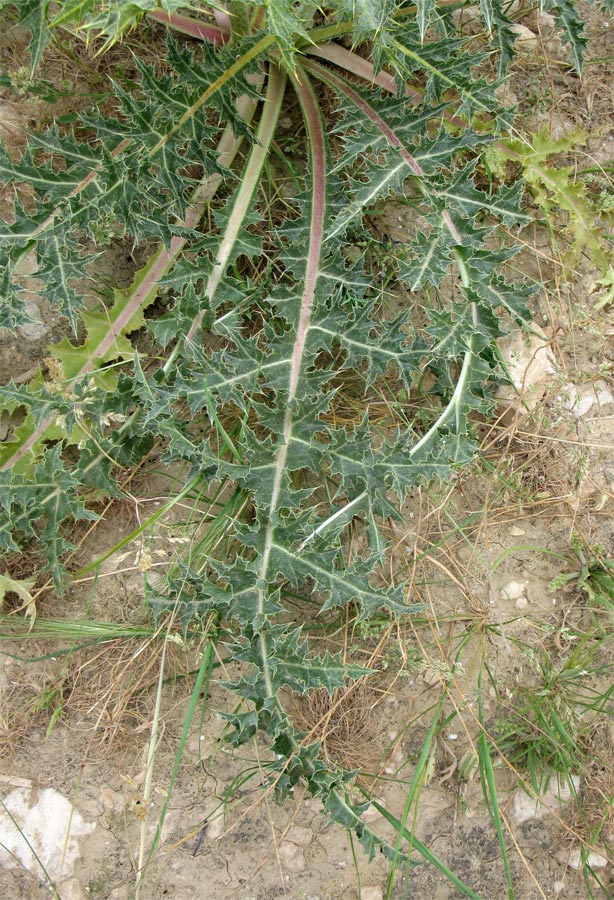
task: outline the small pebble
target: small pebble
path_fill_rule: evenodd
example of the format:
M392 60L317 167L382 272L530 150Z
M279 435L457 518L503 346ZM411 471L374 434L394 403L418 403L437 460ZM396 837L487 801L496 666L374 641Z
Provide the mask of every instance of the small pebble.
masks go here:
M614 402L614 395L606 382L602 379L593 383L591 382L579 385L569 384L561 395L560 400L565 409L569 410L575 417L580 418L584 416L596 405L598 413L602 407Z
M501 590L501 596L503 600L514 601L526 596L527 586L524 582L514 581L509 581Z
M100 792L100 799L104 807L109 810L120 811L124 808L124 800L123 795L107 786L102 786Z
M528 606L528 602L527 598L523 596L524 597L520 597L516 600L515 605L518 610L523 610L527 608Z
M567 859L568 865L575 870L580 870L585 865L590 868L595 869L607 867L608 862L607 858L601 854L595 851L591 851L586 855L584 863L582 857L582 853L578 847L572 850Z
M206 840L217 840L223 833L225 829L223 816L220 816L209 823L208 824L205 834Z
M548 13L539 11L537 14L536 18L539 28L545 31L553 31L555 27L556 23L555 17Z
M572 774L571 779L573 786L573 792L565 778L552 778L548 788L539 799L530 796L519 787L513 797L513 808L515 819L518 824L533 820L539 820L554 814L559 816L563 807L573 799L580 787L580 778Z
M381 819L381 815L378 811L374 806L370 806L361 816L362 821L368 824L373 822L379 819Z
M516 36L518 42L522 49L536 49L538 46L539 40L536 34L527 27L521 24L513 24L510 29Z
M297 845L293 842L284 840L278 847L278 854L284 863L294 858L297 854L299 849Z
M29 341L37 341L47 336L51 329L44 321L42 315L39 305L36 300L32 299L25 300L25 309L29 317L31 317L32 321L20 326L18 330L23 337Z
M285 869L289 872L297 873L303 871L306 866L304 855L302 850L295 844L289 841L283 841L278 849L278 853Z
M77 878L71 878L62 882L60 886L62 900L85 900L87 894L85 893L81 884Z
M364 885L361 890L361 900L383 900L383 893L382 889L378 886L372 886Z

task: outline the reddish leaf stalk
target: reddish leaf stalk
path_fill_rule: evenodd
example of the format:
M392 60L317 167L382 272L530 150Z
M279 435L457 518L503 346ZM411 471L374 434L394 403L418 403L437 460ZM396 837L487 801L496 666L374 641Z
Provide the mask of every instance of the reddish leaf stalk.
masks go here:
M405 148L400 140L376 110L347 82L329 70L322 67L317 63L305 63L305 67L323 81L332 85L341 92L374 123L416 176L423 177L424 173L421 167ZM409 454L413 455L430 441L443 425L447 423L453 415L458 415L463 395L469 378L475 350L475 335L471 335L469 346L463 357L462 366L453 396L436 422L411 450ZM370 80L392 93L397 93L395 80L386 73L379 72L376 77L372 64L341 48L335 47L331 61L345 62L350 71L363 77L370 75ZM442 216L444 222L454 240L458 245L462 245L462 239L455 226L448 211L443 211ZM454 256L460 272L463 285L468 288L470 282L467 270L457 251ZM472 303L471 308L474 325L478 324L478 313L476 304ZM408 87L408 97L415 102L422 97Z
M312 199L310 229L310 237L296 338L292 354L283 430L279 438L275 469L263 550L258 575L258 585L268 585L271 580L269 576L269 562L274 543L276 520L282 481L286 468L286 459L294 421L294 406L303 359L306 340L312 314L324 236L324 226L326 210L326 168L327 160L325 132L320 110L311 84L304 70L297 66L296 74L292 78L304 118L309 142L311 165L311 193ZM266 662L268 655L265 636L260 634L264 664L264 674L270 694L274 695ZM259 612L263 614L266 601L266 588L258 586Z
M330 71L316 64L305 63L306 67L324 81L333 84L349 98L379 129L389 142L399 153L410 169L416 176L423 177L425 173L419 164L405 148L394 132L368 102L361 97L345 80L340 78ZM336 45L326 45L336 50L332 55L339 64L343 61L352 66L351 71L364 77L371 75L376 84L393 93L397 92L395 80L388 73L380 72L376 76L371 63ZM442 217L452 237L457 244L462 244L462 239L448 212L444 210ZM415 104L422 99L420 93L407 85L406 94ZM354 66L354 60L360 61ZM337 49L343 53L336 53Z
M328 69L323 68L316 63L305 62L305 67L323 81L333 85L349 99L364 115L368 119L375 124L388 141L399 153L413 173L420 177L424 176L424 172L418 163L405 148L394 132L370 104L347 82L336 75Z
M214 45L223 45L231 38L230 27L225 28L219 20L217 26L197 20L191 17L175 13L170 13L163 10L155 10L147 13L147 18L158 23L168 26L174 30L197 39L206 41Z

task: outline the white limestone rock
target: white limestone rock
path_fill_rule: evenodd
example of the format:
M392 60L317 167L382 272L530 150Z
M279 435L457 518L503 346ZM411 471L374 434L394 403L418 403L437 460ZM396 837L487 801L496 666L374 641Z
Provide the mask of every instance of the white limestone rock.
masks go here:
M571 775L572 787L564 777L552 776L547 789L538 799L527 794L523 789L519 788L514 795L513 802L514 817L519 825L529 821L542 819L553 813L560 814L561 809L572 800L579 790L580 780L579 776Z
M22 866L38 878L44 877L41 863L52 882L71 877L80 854L80 839L92 834L96 826L93 822L86 822L69 800L56 790L49 788L39 790L28 788L17 788L6 796L0 809L0 865L10 870Z

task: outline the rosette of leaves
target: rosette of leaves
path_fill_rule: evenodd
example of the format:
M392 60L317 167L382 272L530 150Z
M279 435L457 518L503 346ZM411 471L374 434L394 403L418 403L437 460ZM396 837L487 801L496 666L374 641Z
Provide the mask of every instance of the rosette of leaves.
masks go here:
M260 729L268 735L276 758L269 771L281 797L302 779L339 822L356 829L367 850L395 853L365 826L345 792L348 773L334 770L319 757L319 745L295 730L284 705L284 692L331 691L365 672L333 655L314 655L288 610L287 589L309 591L324 610L352 603L362 618L383 610L402 617L415 609L403 583L388 584L384 574L390 556L385 520L397 515L408 490L472 460L471 415L489 413L488 385L496 373L495 343L509 320L527 321L527 285L509 283L499 271L515 250L502 234L531 221L521 205L521 185L485 187L479 180L479 154L505 127L483 57L453 35L445 7L421 2L416 11L385 0L363 4L333 3L317 25L315 5L233 3L209 17L181 14L176 3L64 3L52 18L49 4L12 3L32 32L32 64L36 65L53 30L75 21L113 40L143 13L170 29L164 73L137 59L138 81L115 85L116 116L90 111L73 132L57 124L35 134L20 158L0 152L0 180L15 189L14 216L1 226L3 296L2 325L16 328L26 320L19 275L20 261L33 253L45 298L69 320L75 334L49 349L53 364L26 385L9 383L3 390L4 407L23 418L0 452L3 518L0 546L14 552L33 540L41 542L57 586L63 583L62 555L70 546L70 521L93 515L86 503L88 489L114 492L117 469L137 463L157 440L169 464L181 460L194 473L234 485L250 497L250 515L226 525L235 542L232 559L213 556L151 596L154 613L177 610L184 625L215 613L234 634L228 650L246 674L229 687L247 701L247 710L230 717L231 740L240 744ZM377 203L394 194L410 197L422 225L405 244L386 247L386 263L409 299L395 314L387 314L369 263L374 239L363 218ZM100 236L108 231L156 249L129 289L94 307L85 299ZM409 395L426 382L439 407L429 424L381 429L368 412L374 387L389 377ZM279 165L275 134L285 106L295 115L294 189L264 228L267 171ZM167 312L145 323L166 355L158 366L144 365L128 337L144 324L144 310L159 297ZM362 393L364 417L350 426L337 424L335 400L347 382ZM348 531L360 527L368 548L349 557ZM450 302L439 291L444 279L455 284ZM205 210L213 209L213 227L201 226ZM438 300L426 307L424 289Z

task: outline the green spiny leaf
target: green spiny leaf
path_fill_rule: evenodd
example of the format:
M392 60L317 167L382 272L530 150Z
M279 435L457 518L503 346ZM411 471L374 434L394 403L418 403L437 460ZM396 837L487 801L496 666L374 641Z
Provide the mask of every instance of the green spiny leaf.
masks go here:
M45 50L51 39L48 23L49 0L22 0L18 5L20 16L20 23L30 30L30 42L29 47L31 76L37 70Z
M587 136L582 132L573 132L555 139L550 136L546 128L531 136L530 141L508 140L499 143L491 153L494 158L510 159L522 165L524 177L535 198L537 204L547 217L552 217L562 211L568 215L568 224L557 222L557 226L564 229L572 240L573 251L568 258L572 265L580 253L586 252L605 277L609 269L611 256L597 211L592 203L586 185L577 177L574 166L555 167L552 163L553 159L586 142Z
M584 31L583 23L574 5L572 0L546 0L543 4L544 9L553 13L559 30L563 32L563 42L569 44L571 58L577 71L581 73L587 40Z
M42 461L35 467L34 472L27 477L14 471L0 472L0 506L6 515L0 529L0 547L10 550L18 550L19 535L39 537L45 548L48 567L57 586L61 586L63 573L61 560L64 553L74 546L63 533L62 524L69 517L75 520L93 520L98 517L85 507L84 503L76 497L74 489L78 483L77 478L66 468L60 457L63 447L59 444L45 452Z

